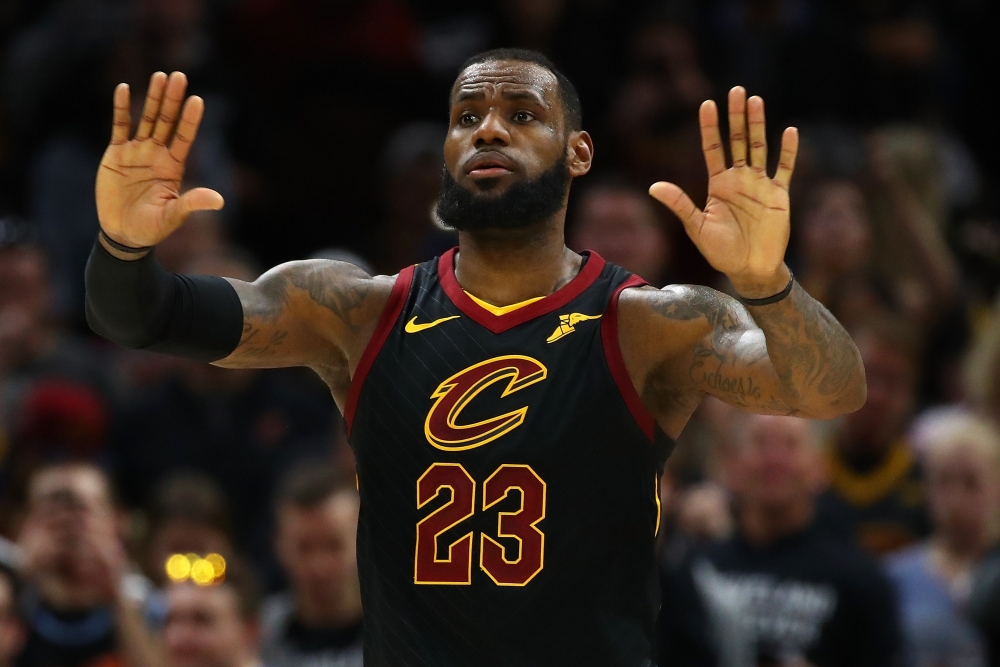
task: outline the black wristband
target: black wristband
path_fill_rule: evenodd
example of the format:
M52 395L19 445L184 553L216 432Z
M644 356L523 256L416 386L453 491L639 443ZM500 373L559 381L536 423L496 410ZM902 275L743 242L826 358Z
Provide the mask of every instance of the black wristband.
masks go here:
M770 296L762 298L747 298L737 295L739 300L746 306L764 306L776 303L788 297L792 290L795 281L794 276L790 271L790 278L788 283L782 291Z
M99 235L103 238L106 243L116 250L128 254L140 254L145 253L151 250L154 246L136 247L128 246L120 243L111 238L102 228L99 228Z

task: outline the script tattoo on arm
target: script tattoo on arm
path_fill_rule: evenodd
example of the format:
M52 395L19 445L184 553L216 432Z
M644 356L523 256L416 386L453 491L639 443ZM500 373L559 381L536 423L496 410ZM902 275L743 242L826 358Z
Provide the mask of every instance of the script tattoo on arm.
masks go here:
M692 286L671 286L661 291L661 297L653 303L654 313L667 320L704 323L708 331L691 349L683 366L674 372L691 387L753 412L826 418L858 408L864 399L864 375L859 354L849 336L829 312L796 284L790 297L778 303L749 310L733 298L706 287Z

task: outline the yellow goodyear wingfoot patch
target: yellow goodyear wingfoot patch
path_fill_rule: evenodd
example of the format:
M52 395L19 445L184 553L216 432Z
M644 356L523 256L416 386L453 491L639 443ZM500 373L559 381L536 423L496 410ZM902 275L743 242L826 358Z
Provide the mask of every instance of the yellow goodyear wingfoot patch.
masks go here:
M601 319L602 315L589 315L578 313L572 313L568 314L563 314L559 315L560 320L559 325L556 329L547 339L547 343L552 343L574 332L576 325L584 321Z

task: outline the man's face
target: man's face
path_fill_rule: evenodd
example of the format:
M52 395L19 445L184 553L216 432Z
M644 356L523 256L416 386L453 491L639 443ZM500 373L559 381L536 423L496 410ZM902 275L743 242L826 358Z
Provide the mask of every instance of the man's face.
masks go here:
M17 364L31 346L46 318L49 305L49 291L47 267L41 251L30 248L0 249L0 346L8 349L0 351L0 357L11 357L5 363ZM0 367L6 359L0 358Z
M915 369L906 354L892 346L891 342L869 334L857 338L856 342L862 355L867 379L867 402L862 408L844 418L844 430L837 445L848 455L881 455L904 430L913 410L915 387Z
M926 463L928 500L936 528L950 540L963 546L985 542L1000 506L1000 471L992 454L973 443L961 442L930 452Z
M356 493L345 491L334 495L316 507L309 508L287 505L280 509L278 519L277 553L289 576L296 598L312 610L322 610L337 606L344 591L357 584L356 537L359 505Z
M241 616L236 593L228 585L200 586L190 583L173 585L168 591L169 612L164 630L164 640L169 660L170 667L244 667L255 653L255 632L253 626Z
M810 501L820 489L824 478L821 456L810 432L808 421L800 418L772 416L753 416L748 423L743 442L737 443L725 462L728 485L743 501L778 510L793 504Z
M605 259L619 265L640 276L655 283L661 279L670 256L670 242L651 205L652 201L646 193L624 188L603 187L589 192L580 203L579 212L573 235L573 247L578 250L587 249L595 250Z
M100 472L85 466L69 466L44 470L32 480L29 489L29 521L50 540L60 559L76 560L84 556L82 546L89 537L115 538L116 534L116 515L106 480Z
M438 214L444 222L460 229L473 227L522 227L550 217L564 206L570 178L582 175L589 170L592 145L585 132L568 132L556 77L544 67L522 61L500 60L471 65L459 75L452 92L449 131L444 144L445 170ZM476 218L490 218L490 212L498 208L505 212L496 222L476 223ZM513 199L525 199L530 203L521 207Z

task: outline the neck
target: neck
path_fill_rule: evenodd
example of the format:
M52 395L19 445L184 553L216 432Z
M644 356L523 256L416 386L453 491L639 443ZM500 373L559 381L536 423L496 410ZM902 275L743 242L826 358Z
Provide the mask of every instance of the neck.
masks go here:
M324 604L311 604L308 597L301 596L297 603L296 614L298 621L308 628L343 628L353 625L362 618L362 609L359 583L354 583L328 601L324 600Z
M778 506L769 506L751 503L743 503L738 512L741 532L747 541L758 546L766 546L783 537L800 532L809 526L815 513L815 503L811 500L807 502L796 502Z
M486 230L464 231L459 234L459 254L456 260L456 277L462 288L484 301L497 306L511 305L534 297L547 296L569 282L579 271L582 261L581 257L566 247L563 232L565 209L554 218L523 229L513 230Z

